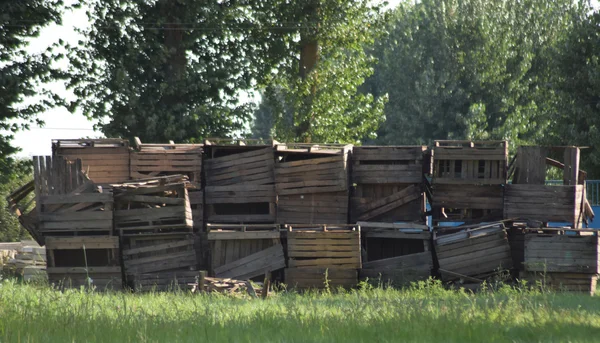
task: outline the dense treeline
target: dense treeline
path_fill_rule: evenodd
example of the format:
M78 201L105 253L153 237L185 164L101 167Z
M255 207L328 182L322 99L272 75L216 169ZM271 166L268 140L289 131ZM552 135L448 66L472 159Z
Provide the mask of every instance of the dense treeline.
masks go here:
M597 150L600 103L599 53L600 49L600 15L586 1L558 0L439 0L405 1L385 10L374 1L316 0L293 2L282 0L226 0L218 2L117 0L84 2L91 25L82 31L84 38L74 47L58 39L54 47L39 55L29 55L24 47L47 25L58 22L72 8L57 0L32 0L0 4L0 86L0 128L15 131L25 128L51 106L65 106L100 121L99 128L107 137L141 137L143 141L194 141L209 136L250 136L291 141L396 144L430 143L434 139L509 139L512 144L571 144L590 146L584 160L593 175L600 162L600 154ZM76 97L68 103L47 89L42 97L31 98L40 86L63 78ZM10 134L0 137L1 169L9 173L15 148L10 145ZM65 57L69 63L68 70L53 70L51 61ZM257 104L243 100L252 94L261 94Z

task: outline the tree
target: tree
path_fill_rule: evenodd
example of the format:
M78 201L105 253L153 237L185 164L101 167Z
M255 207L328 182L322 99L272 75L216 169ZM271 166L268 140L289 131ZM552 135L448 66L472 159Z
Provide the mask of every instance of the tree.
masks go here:
M277 13L280 21L290 23L284 40L288 43L285 57L272 78L266 82L261 106L255 122L255 132L270 132L277 140L307 142L311 141L357 143L362 139L373 134L383 119L384 96L377 98L371 95L358 92L358 88L373 71L375 59L367 52L376 37L382 34L380 23L381 16L379 7L370 5L370 1L324 0L312 0L289 4ZM256 125L272 125L272 127L256 128ZM265 120L265 114L270 114L272 119Z
M15 160L13 164L13 167L9 173L0 174L0 241L5 242L19 241L30 236L20 224L16 216L12 213L9 210L6 198L9 194L33 178L31 171L31 163L27 161ZM33 193L29 197L33 197Z
M582 168L588 171L591 177L600 177L599 167L600 163L600 110L600 12L589 13L590 9L586 7L573 17L574 26L567 37L563 40L556 61L553 83L557 92L558 99L555 109L555 116L546 142L562 145L575 145L591 147L582 151Z
M251 89L264 75L268 75L284 49L285 42L281 39L283 29L275 21L270 3L261 0L205 2L185 1L97 0L91 4L88 13L92 26L83 32L87 38L76 47L69 46L73 77L70 85L78 99L70 109L81 108L88 117L104 121L98 126L107 137L120 136L126 138L138 136L144 141L186 141L212 136L229 136L243 131L252 109L249 104L241 104L238 100L243 91Z
M388 26L389 35L377 43L377 55L380 60L374 78L368 83L371 94L389 94L390 101L386 108L386 122L379 132L378 144L414 144L429 143L435 139L509 139L513 145L542 140L551 119L553 97L547 86L550 80L552 55L561 36L568 28L570 15L578 8L569 0L554 1L532 0L513 2L501 0L444 0L440 1L424 0L417 4L401 3L394 12Z
M15 132L29 129L31 124L43 125L42 121L35 116L56 105L59 100L50 90L41 88L43 84L59 79L63 76L60 72L51 66L52 57L49 52L33 55L27 52L26 48L30 40L38 36L42 27L52 23L60 23L63 2L59 0L25 0L21 1L3 1L0 5L0 129L11 133L0 135L0 175L8 175L17 162L10 156L20 150L10 144Z

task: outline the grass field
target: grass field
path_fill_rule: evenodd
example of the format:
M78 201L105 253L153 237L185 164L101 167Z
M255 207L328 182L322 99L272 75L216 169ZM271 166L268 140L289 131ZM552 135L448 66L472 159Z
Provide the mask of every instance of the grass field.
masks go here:
M74 290L59 292L47 286L24 285L11 280L5 280L0 285L0 342L291 342L561 342L600 341L600 299L596 297L522 291L508 287L478 295L457 291L446 290L434 282L418 285L406 290L365 289L349 292L325 294L300 294L280 292L266 300L227 296L217 294L201 295L182 292L174 293L138 294L116 293L106 294Z

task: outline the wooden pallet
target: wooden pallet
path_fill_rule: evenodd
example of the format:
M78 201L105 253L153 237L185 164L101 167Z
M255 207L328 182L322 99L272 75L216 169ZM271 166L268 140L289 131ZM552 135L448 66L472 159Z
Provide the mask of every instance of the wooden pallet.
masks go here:
M203 144L142 144L136 136L137 146L137 150L131 152L131 168L130 175L131 179L141 179L158 176L162 176L180 174L188 176L190 182L200 186L201 182L203 148Z
M563 222L568 223L574 228L581 228L584 215L585 185L555 185L551 186L531 184L510 184L505 187L504 208L504 218L521 218L529 220L535 220L543 222Z
M596 274L600 273L599 241L598 236L560 235L555 232L538 233L532 232L525 235L525 254L524 259L525 267L525 271L532 272L548 272L577 273Z
M207 186L205 192L205 203L207 215L207 221L213 223L274 223L276 218L276 197L274 185L255 185L249 184L247 185L217 186Z
M460 231L455 233L440 235L434 232L434 247L443 281L459 279L459 275L464 275L470 277L482 277L493 274L501 270L508 270L512 268L513 264L510 248L503 223L494 223Z
M146 183L142 182L113 185L115 204L114 216L115 228L121 235L128 234L170 232L191 232L193 228L193 219L187 191L187 182L176 182L170 183L167 178L164 184Z
M583 293L591 295L595 295L597 284L598 274L574 273L540 272L533 272L521 271L519 279L526 281L529 286L541 288L543 290L551 290L557 292L579 293Z
M122 277L119 256L120 244L117 236L88 236L86 237L46 237L47 270L49 281L61 288L74 288L93 286L98 290L118 290L122 288Z
M206 186L252 185L265 185L274 183L273 168L275 159L274 154L274 149L270 147L261 148L249 147L244 151L230 154L222 156L209 158L205 162L206 182Z
M216 277L223 277L240 279L251 278L262 275L267 271L272 271L285 267L285 261L281 244L279 226L274 224L266 225L252 224L248 225L218 224L208 223L207 227L212 256L211 269Z
M75 192L77 193L58 195L43 195L39 197L39 213L38 217L39 223L39 232L43 235L111 235L113 231L113 196L109 193Z
M127 282L130 286L135 289L136 283L140 278L143 280L147 278L146 274L170 275L171 272L188 272L197 268L197 258L195 248L195 236L188 234L173 234L140 235L124 237L122 251L124 270ZM169 276L167 281L172 280Z
M81 159L82 163L83 169L94 182L100 184L118 183L129 179L130 168L129 145L127 140L117 139L60 139L52 141L53 157L62 157L69 160Z
M508 141L485 141L481 142L463 141L436 141L433 150L434 167L433 172L433 184L470 185L476 184L491 185L505 184L507 176L508 146Z

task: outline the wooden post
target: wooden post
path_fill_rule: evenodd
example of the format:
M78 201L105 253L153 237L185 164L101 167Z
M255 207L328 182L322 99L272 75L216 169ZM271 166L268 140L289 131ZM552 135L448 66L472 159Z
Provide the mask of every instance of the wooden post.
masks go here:
M580 149L577 147L571 147L565 148L564 155L564 166L563 181L564 185L578 185L579 170L580 154Z

